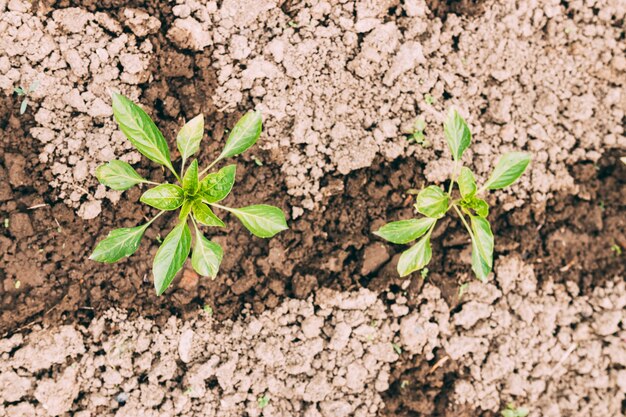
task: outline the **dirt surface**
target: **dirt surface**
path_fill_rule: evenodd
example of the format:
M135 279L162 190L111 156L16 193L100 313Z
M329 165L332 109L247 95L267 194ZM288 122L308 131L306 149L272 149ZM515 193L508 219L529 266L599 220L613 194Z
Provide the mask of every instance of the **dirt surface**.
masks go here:
M158 327L149 337L157 340L175 315L180 324L196 320L200 307L212 306L217 330L248 315L276 316L288 298L316 299L323 288L352 292L364 287L382 295L390 323L410 314L428 318L432 311L423 304L434 302L439 312L437 341L417 348L405 340L400 360L388 365L390 390L382 394L388 415L492 416L509 399L535 404L546 415L613 415L623 391L623 353L572 350L571 357L603 365L577 379L570 371L558 378L530 369L552 367L580 335L567 330L592 326L593 320L616 322L612 311L622 302L611 294L623 292L624 258L616 248L626 249L626 168L618 160L626 152L625 119L624 7L617 1L603 1L593 6L558 2L520 7L512 2L357 1L331 7L330 3L262 2L252 11L236 1L209 2L40 2L34 11L25 1L0 2L0 179L0 308L0 334L9 337L44 323L44 332L55 333L60 322L84 335L82 359L98 353L98 342L85 330L96 323L130 321L127 333L148 322ZM280 206L289 216L290 230L267 242L253 237L227 215L228 230L216 231L213 237L227 253L217 280L199 278L188 265L165 297L155 297L150 274L151 260L171 224L166 215L156 221L135 256L111 266L85 261L97 241L112 228L134 226L153 213L139 203L141 187L121 193L105 190L93 177L94 166L114 156L132 162L143 176L160 182L166 173L131 150L110 116L108 90L120 90L140 102L171 142L184 120L204 112L207 128L201 163L218 154L228 128L250 107L263 110L265 129L257 148L238 160L237 186L227 203L234 206L264 202ZM466 160L483 178L494 164L491 155L518 148L533 152L532 170L510 191L490 195L490 204L501 203L490 215L496 239L496 268L515 275L520 268L533 289L491 281L502 294L483 304L479 323L455 322L473 298L458 298L461 284L471 282L470 250L463 226L454 219L442 221L433 234L433 258L425 282L416 274L410 282L398 279L395 266L402 247L385 243L370 233L385 222L412 216L412 191L428 183L443 183L449 164L439 125L442 112L451 105L459 107L471 123L474 144ZM542 305L575 305L574 320L531 336L540 345L530 347L527 336L510 337L510 327L524 335ZM430 148L408 143L405 138L413 118L425 117ZM551 349L549 358L518 359L505 363L493 353L502 346L501 356L523 349ZM35 79L41 81L24 115L19 115L20 98L11 93L16 85L28 86ZM594 328L591 349L623 340L623 321L612 334ZM64 359L47 367L50 378L82 378L89 366L66 371ZM451 337L483 338L478 349L455 355ZM481 375L490 360L503 364L493 378ZM91 387L67 394L86 406ZM535 313L519 312L519 298L531 297ZM382 413L378 390L367 407L369 413ZM508 327L494 324L509 313L522 318ZM24 415L44 403L29 393ZM185 395L168 391L172 383L161 381L172 405ZM255 394L239 403L254 416ZM43 370L25 375L34 391ZM397 296L409 311L394 317ZM605 385L588 384L586 376L604 377ZM181 393L183 370L172 377ZM144 371L123 377L144 382ZM214 380L207 387L222 395ZM55 388L49 379L41 392ZM384 336L399 343L401 334ZM522 379L510 382L511 371ZM113 306L124 313L106 313ZM489 333L480 323L492 323ZM568 400L555 400L566 391Z

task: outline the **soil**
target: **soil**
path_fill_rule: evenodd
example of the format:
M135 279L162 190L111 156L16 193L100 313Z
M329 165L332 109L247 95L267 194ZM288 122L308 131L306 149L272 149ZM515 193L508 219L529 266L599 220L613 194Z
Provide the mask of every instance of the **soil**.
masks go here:
M283 124L269 125L266 145L253 152L265 164L258 166L249 154L238 161L237 186L227 202L234 207L262 202L279 206L290 215L290 230L267 242L252 237L232 218L225 216L229 230L215 232L213 239L222 245L226 254L217 280L200 279L188 265L165 297L155 297L150 275L151 260L171 223L167 216L158 219L146 235L139 251L133 257L110 266L85 261L97 241L113 227L135 226L152 212L139 203L141 188L97 199L93 177L84 179L87 189L75 203L59 195L58 177L41 158L46 146L30 132L40 126L34 115L41 104L35 98L24 115L19 116L19 102L14 95L0 95L0 177L8 180L0 182L0 294L0 334L8 336L39 326L89 326L105 317L111 307L122 309L125 321L147 321L163 330L174 315L181 321L194 320L205 305L213 307L217 327L246 315L270 315L291 298L307 300L328 288L339 291L356 291L364 287L385 298L404 296L409 309L420 309L425 286L437 288L451 314L462 312L464 301L458 297L460 284L472 282L467 238L461 224L453 218L440 223L433 235L433 256L426 281L417 274L408 282L398 278L394 268L402 247L387 244L370 233L385 222L412 216L412 191L437 178L438 169L423 155L439 155L441 150L411 148L393 157L375 154L363 167L338 168L335 162L327 164L315 180L315 204L302 203L311 194L294 192L293 178L300 176L285 168L286 153L269 138L290 136ZM597 150L598 141L580 142L577 154L565 171L567 187L543 187L531 198L525 198L543 177L533 174L534 181L525 181L513 195L492 196L489 203L503 202L489 215L496 238L496 264L515 255L534 271L538 285L576 285L569 288L571 297L586 297L624 276L626 264L611 246L626 248L626 167L621 163L623 134L615 130L603 144L613 144L617 149ZM38 10L46 16L68 7L80 7L93 12L105 12L117 22L129 21L125 8L138 8L157 18L161 26L140 37L140 29L124 26L123 33L137 38L127 46L139 52L148 40L152 48L145 72L151 78L132 80L120 87L131 89L170 141L184 120L204 112L207 129L203 164L219 152L227 130L243 112L261 102L256 90L224 110L224 97L229 90L214 65L221 45L183 47L168 31L178 18L171 5L160 2L55 2L38 4ZM446 366L435 366L451 353L442 346L432 348L431 357L423 352L403 356L388 366L390 389L382 394L388 416L496 416L492 403L482 404L477 400L459 401L458 381L467 381L470 372L462 360L446 360ZM431 2L427 2L429 13L447 21L485 13L484 2ZM142 158L134 165L143 176L162 181L164 172ZM478 116L475 123L502 124L497 107ZM85 204L98 201L99 215L85 221ZM595 137L607 133L595 125L588 127ZM562 174L559 156L557 165L548 180ZM393 19L399 11L391 10L385 19ZM307 174L316 162L307 159ZM309 152L298 143L299 156ZM114 150L127 155L122 145ZM386 299L388 309L396 303ZM287 1L281 10L291 10ZM540 154L542 148L528 147ZM480 354L471 359L480 363Z

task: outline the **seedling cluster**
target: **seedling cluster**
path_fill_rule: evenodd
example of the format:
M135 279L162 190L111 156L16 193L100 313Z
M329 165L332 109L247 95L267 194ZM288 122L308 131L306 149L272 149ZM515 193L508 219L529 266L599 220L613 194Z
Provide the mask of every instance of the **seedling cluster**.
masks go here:
M531 160L530 155L520 152L507 153L500 158L488 180L479 188L476 182L475 177L469 168L462 166L462 155L471 144L471 135L468 125L456 110L451 110L444 123L444 134L454 162L447 191L436 185L430 185L419 192L416 199L415 208L424 217L398 221L386 224L374 233L387 241L398 244L405 244L419 239L412 247L402 253L397 266L399 276L406 276L425 267L431 261L432 253L430 238L437 222L452 210L459 216L470 237L472 245L472 269L480 280L485 281L493 266L494 237L488 220L489 204L481 197L485 191L501 189L513 184L523 173ZM458 185L459 196L453 194L455 184Z
M100 183L115 190L126 190L140 183L156 185L143 193L140 201L161 211L146 223L135 227L112 230L107 237L98 243L89 259L101 262L112 263L131 255L137 250L146 229L160 216L167 211L179 210L177 225L166 236L156 254L153 263L154 284L157 295L163 294L181 269L191 250L192 236L189 226L190 220L194 231L194 238L191 262L193 269L200 275L216 278L223 256L223 248L205 237L199 226L224 227L223 221L213 213L212 207L231 212L253 235L263 238L269 238L288 228L283 212L277 207L262 204L238 208L231 208L218 203L228 196L235 182L236 164L228 165L213 173L207 173L211 168L224 159L241 154L257 142L263 125L260 112L249 112L238 121L230 133L224 148L217 158L201 171L195 158L185 170L186 161L198 152L204 132L204 120L201 114L186 122L175 139L182 159L180 173L174 169L166 140L148 115L138 106L121 94L113 94L113 106L114 118L127 138L144 156L168 169L177 180L177 184L166 183L160 184L144 179L126 161L114 160L97 168L96 175Z

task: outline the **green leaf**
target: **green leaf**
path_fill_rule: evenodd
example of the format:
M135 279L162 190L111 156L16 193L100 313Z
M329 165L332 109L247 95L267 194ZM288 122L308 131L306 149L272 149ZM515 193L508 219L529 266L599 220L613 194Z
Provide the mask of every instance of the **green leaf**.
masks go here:
M111 263L116 262L124 257L132 255L138 248L142 237L149 224L145 224L137 227L115 229L110 231L107 237L99 242L91 255L89 259L100 262L107 263Z
M192 209L195 219L200 223L207 226L211 226L224 227L225 225L222 220L219 219L207 205L196 199L192 204Z
M28 99L26 98L24 98L20 106L20 115L24 114L27 108L28 103Z
M230 133L225 146L221 154L219 155L218 160L233 156L239 155L255 144L261 134L262 126L261 111L254 111L246 114L237 122Z
M415 271L422 269L430 262L432 255L432 251L430 241L430 232L428 234L422 237L417 243L407 250L402 253L397 266L397 270L401 277L406 276Z
M192 210L192 206L195 200L187 198L186 198L183 203L181 207L181 209L179 213L179 220L184 221Z
M131 165L123 161L117 160L113 160L106 164L101 165L96 168L95 174L100 183L111 188L112 189L121 191L129 189L133 186L146 181L133 169Z
M186 222L182 222L177 225L166 237L156 254L153 263L153 267L154 283L157 295L163 294L173 280L175 276L181 269L190 252L191 242L191 234L188 226Z
M184 198L184 192L182 188L173 184L161 184L144 192L140 199L140 201L152 207L162 210L175 210L183 204Z
M489 213L489 207L488 203L484 200L475 196L473 196L460 201L459 205L464 208L466 213L472 215L472 213L468 210L473 210L475 214L481 217L486 218Z
M207 203L215 203L221 201L230 193L235 181L236 165L232 164L222 168L216 173L209 174L201 181L199 193L200 197Z
M196 228L196 238L191 260L193 269L200 275L215 278L218 272L223 256L223 251L220 245L209 240Z
M200 114L190 120L182 127L177 136L177 147L184 161L197 152L204 133L204 119L202 114Z
M461 159L464 151L468 148L471 142L471 133L467 124L461 116L455 109L451 109L445 122L444 123L444 134L451 152L454 160L457 161Z
M477 188L473 173L470 169L466 167L462 167L458 179L458 183L460 192L462 197L465 198L471 197L477 192Z
M268 205L252 205L250 206L235 209L231 208L226 209L234 214L253 235L263 238L269 238L282 231L288 229L284 214L280 208Z
M199 190L198 167L198 161L194 160L189 167L186 172L183 178L182 182L184 191L187 195L192 196L196 194Z
M412 241L424 235L432 226L436 221L436 219L426 217L426 218L403 220L389 223L383 226L377 231L374 232L374 234L390 242L398 244L404 244Z
M14 90L15 93L19 96L25 95L26 93L22 87L15 87Z
M113 93L112 100L114 117L120 128L127 138L137 149L141 153L149 159L155 162L163 165L173 170L170 159L170 155L167 143L165 139L154 123L146 113L138 106L121 94Z
M481 281L485 281L493 266L493 260L494 238L488 221L481 217L470 216L471 220L471 228L473 233L472 242L472 268L476 275Z
M448 209L449 197L439 186L432 185L420 191L417 197L415 206L418 212L428 217L435 218L440 218L444 216Z
M523 173L530 162L531 158L529 154L521 152L511 152L502 156L498 162L490 177L483 187L483 188L493 190L504 188L514 183Z

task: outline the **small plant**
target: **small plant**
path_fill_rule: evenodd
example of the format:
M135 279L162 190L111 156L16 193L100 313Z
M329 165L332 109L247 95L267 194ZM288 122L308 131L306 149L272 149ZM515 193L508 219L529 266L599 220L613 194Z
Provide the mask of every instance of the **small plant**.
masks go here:
M157 295L163 294L181 269L190 252L192 237L188 224L191 219L195 239L191 262L193 269L200 275L216 278L223 255L222 247L205 237L198 226L225 227L225 223L212 212L212 207L231 212L253 235L263 238L269 238L288 228L283 212L277 207L262 204L238 208L230 208L217 203L228 196L235 182L236 164L228 165L213 173L206 174L214 165L226 158L239 155L255 144L261 134L262 124L260 112L249 112L240 119L230 133L223 150L213 162L203 170L199 170L197 159L193 160L185 172L185 166L188 159L198 151L204 132L204 119L200 114L187 122L177 135L177 146L182 158L180 174L175 171L171 161L167 142L150 117L138 106L121 94L113 94L113 110L115 119L128 140L147 158L164 166L173 174L179 184L160 184L144 179L126 162L115 160L96 168L96 176L101 183L115 190L126 190L140 183L156 185L142 194L140 201L161 211L144 225L113 230L98 244L89 258L99 262L112 263L131 255L137 250L144 232L162 213L179 209L178 223L166 236L156 254L153 263L154 284Z
M260 397L258 397L257 401L259 408L263 409L264 408L269 404L270 400L269 396L268 395L264 395Z
M21 86L14 88L14 92L19 96L17 97L23 97L20 107L20 115L24 114L27 108L29 102L28 97L29 94L36 91L39 85L39 81L35 80L27 89Z
M444 133L454 161L448 192L435 185L428 186L418 193L415 205L416 211L426 217L390 222L373 233L388 241L398 244L405 244L420 238L411 248L402 253L397 266L400 276L405 276L424 267L430 262L432 254L430 238L437 221L452 209L457 213L468 232L472 243L472 269L478 278L484 282L492 269L494 241L490 225L487 219L489 208L488 203L480 197L486 190L495 190L504 188L512 184L523 174L531 159L528 154L519 152L507 153L500 158L487 182L478 188L472 171L466 167L460 166L463 153L471 144L471 133L465 121L456 110L451 110L444 124ZM453 196L454 184L458 184L460 197Z
M424 134L424 130L426 126L424 119L420 117L415 119L413 126L413 132L408 138L408 140L413 142L424 147L429 147L430 145Z
M621 256L622 252L622 248L617 244L613 244L611 247L611 249L615 254L617 256Z
M515 407L513 403L508 403L506 409L505 408L502 412L501 410L501 416L504 417L527 417L530 412L527 408L521 407Z

